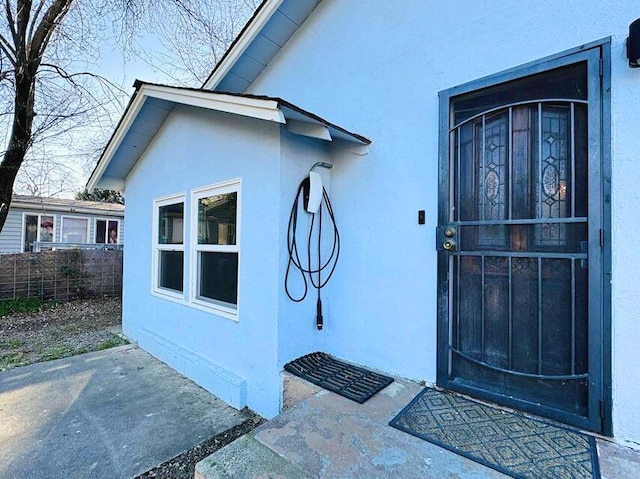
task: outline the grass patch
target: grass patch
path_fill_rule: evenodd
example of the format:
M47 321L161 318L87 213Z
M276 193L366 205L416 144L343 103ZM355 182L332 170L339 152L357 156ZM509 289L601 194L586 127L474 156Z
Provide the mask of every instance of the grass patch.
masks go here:
M22 346L23 344L23 342L17 339L9 339L6 343L7 348L16 349Z
M64 343L55 345L47 348L41 353L41 361L48 361L86 353L105 350L118 346L129 344L129 342L119 336L111 334L110 338L94 344L74 347Z
M23 365L28 362L28 357L25 353L21 352L11 352L4 354L0 354L0 371L10 368Z
M42 353L41 360L46 361L58 359L86 352L84 348L74 348L66 344L59 344L45 349Z
M104 350L123 345L129 344L128 341L118 336L113 335L113 338L104 341L95 346L96 347L91 350L95 351L99 351Z
M42 308L46 306L52 306L56 304L56 302L50 302L46 303L39 299L30 299L20 298L22 299L4 300L0 300L0 317L17 313L30 313L39 311Z

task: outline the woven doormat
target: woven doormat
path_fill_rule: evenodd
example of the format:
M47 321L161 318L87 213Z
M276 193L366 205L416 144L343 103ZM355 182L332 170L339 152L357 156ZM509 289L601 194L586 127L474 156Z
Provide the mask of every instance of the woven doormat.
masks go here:
M317 352L303 356L284 365L285 370L310 382L359 403L363 403L393 382L393 378L386 376L340 361L325 353Z
M600 478L597 450L594 438L574 431L539 420L508 412L471 401L452 394L440 392L426 388L390 422L391 426L442 447L515 478L549 479Z

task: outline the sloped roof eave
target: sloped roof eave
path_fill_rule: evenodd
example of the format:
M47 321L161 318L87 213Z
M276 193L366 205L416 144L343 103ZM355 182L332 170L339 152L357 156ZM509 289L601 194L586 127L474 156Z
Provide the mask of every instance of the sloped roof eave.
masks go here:
M140 143L133 145L128 157L124 158L126 174L116 177L110 176L112 182L107 186L123 186L125 179L172 109L177 104L181 104L250 117L261 120L274 121L283 124L287 124L287 117L292 112L306 122L320 125L343 139L362 145L370 145L370 140L361 135L353 133L318 116L300 108L280 98L246 94L215 92L204 89L171 86L151 83L146 83L136 80L136 90L120 121L103 152L87 183L87 188L91 189L99 187L109 166L127 139L128 135L149 98L162 103L158 115L165 114L164 118L159 117L153 126L142 135L138 135Z

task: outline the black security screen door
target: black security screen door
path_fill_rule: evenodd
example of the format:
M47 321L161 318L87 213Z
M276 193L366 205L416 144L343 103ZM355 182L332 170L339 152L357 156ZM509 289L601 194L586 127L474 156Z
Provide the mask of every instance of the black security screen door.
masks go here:
M599 225L592 225L589 208L591 189L599 169L590 168L590 134L596 134L592 107L599 91L589 81L589 59L449 99L448 163L440 199L449 207L441 218L438 236L441 266L441 294L446 296L446 305L440 307L441 330L439 347L444 361L439 361L439 382L442 386L553 417L579 426L600 429L600 420L592 410L601 380L592 374L590 321L594 305L590 305L590 275L599 275L593 256L592 242L599 242Z

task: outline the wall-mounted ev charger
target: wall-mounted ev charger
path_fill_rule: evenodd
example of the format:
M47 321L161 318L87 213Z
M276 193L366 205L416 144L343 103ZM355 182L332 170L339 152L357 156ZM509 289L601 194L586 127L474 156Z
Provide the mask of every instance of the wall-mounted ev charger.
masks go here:
M307 212L315 214L319 208L323 198L323 186L320 174L314 171L310 171L303 187L303 202L304 208Z
M317 290L316 314L316 328L322 331L324 322L322 308L322 302L320 292L332 276L338 261L340 250L340 237L336 224L333 209L328 195L323 186L321 176L313 170L317 167L331 169L333 165L323 162L317 162L312 167L307 177L302 180L295 196L290 215L287 236L287 244L289 259L285 275L285 290L288 297L295 302L302 302L306 297L310 286ZM306 247L307 251L300 255L297 236L297 222L300 197L303 201L303 209L311 215L311 219L306 240L300 243L302 248ZM303 292L298 296L291 293L289 285L289 275L292 268L298 271L302 280ZM327 215L333 231L333 240L328 248L322 248L321 243L323 239L323 212ZM330 254L327 260L323 259L323 250L329 250ZM321 273L325 271L324 279ZM307 260L302 261L301 256ZM325 239L330 238L328 234Z

